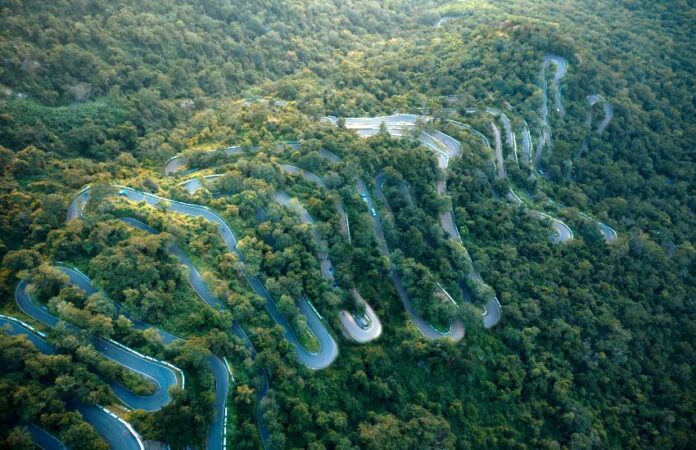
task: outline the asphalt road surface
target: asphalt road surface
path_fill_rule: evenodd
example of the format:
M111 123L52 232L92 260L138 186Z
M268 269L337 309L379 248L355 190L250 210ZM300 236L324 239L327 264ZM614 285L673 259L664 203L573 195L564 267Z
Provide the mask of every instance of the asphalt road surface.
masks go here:
M286 319L279 312L273 299L259 280L255 277L246 277L247 281L255 292L266 300L267 309L273 318L284 330L284 335L295 348L298 360L307 367L313 369L320 369L328 367L338 355L338 347L335 341L322 322L314 308L310 308L307 299L303 298L298 301L300 310L305 316L310 330L319 340L321 347L320 351L316 353L307 351L299 342ZM143 201L153 206L163 203L167 210L195 217L201 217L218 225L218 232L227 246L229 251L236 254L241 262L244 262L244 257L237 247L237 240L229 226L221 217L211 210L203 206L190 204L162 198L152 194L143 193L123 186L119 191L120 195L132 201L138 202Z
M40 448L44 450L65 450L66 448L63 444L57 437L36 425L34 424L28 424L27 429L33 442Z
M429 324L416 313L412 306L411 301L395 268L392 267L391 272L392 280L398 295L405 309L423 336L430 340L434 340L446 338L456 342L460 340L464 337L464 327L462 321L454 321L447 332L441 332L437 330ZM380 219L378 214L371 215L375 233L382 255L389 258L390 254L386 240L384 236ZM367 205L368 211L377 211L376 206L364 182L358 178L356 185L358 192L364 199ZM379 184L377 188L378 195L381 195L381 190ZM386 198L382 198L387 206Z
M111 414L96 406L81 404L75 407L81 414L86 421L90 423L107 443L111 449L136 450L143 450L143 444L126 422L119 420Z
M114 343L97 337L91 337L95 349L104 356L120 364L128 369L145 377L155 384L157 390L150 396L140 396L129 391L117 383L111 383L111 387L115 394L128 406L135 409L141 409L147 411L157 411L172 400L167 390L178 383L176 372L165 365L145 358ZM16 301L22 311L29 316L54 328L59 322L59 319L48 312L46 308L34 302L26 292L27 282L23 280L18 284L15 294ZM82 281L76 283L78 288L82 288ZM68 325L75 330L76 327ZM72 283L74 279L70 277ZM88 289L86 293L91 293Z
M280 167L288 173L301 175L304 179L313 183L319 187L326 189L326 185L322 179L313 173L295 166L286 164L281 164ZM349 223L348 221L348 217L346 213L342 202L339 197L334 201L334 205L340 217L340 221L339 222L342 233L348 238L349 245L351 241Z
M362 343L369 342L379 337L382 332L382 325L377 315L367 302L365 301L356 289L352 289L351 293L357 303L364 305L364 315L360 315L343 310L339 312L339 319L349 336L357 342Z
M211 355L208 359L208 363L215 380L215 415L207 439L207 449L214 449L223 448L224 432L224 417L227 398L229 394L229 376L225 364L216 355ZM218 298L214 296L196 268L180 247L174 243L169 249L181 264L187 267L188 279L191 286L200 298L213 309L219 310L225 307ZM152 234L156 234L160 232L133 218L122 218L121 220L134 227Z
M69 405L81 413L85 421L91 424L102 438L106 441L110 448L120 450L142 450L143 446L139 437L127 423L118 419L97 406L78 404L76 405ZM56 354L55 350L39 335L11 320L0 316L0 329L13 335L25 335L43 354ZM34 442L45 448L65 448L56 438L36 426L30 426L30 433Z

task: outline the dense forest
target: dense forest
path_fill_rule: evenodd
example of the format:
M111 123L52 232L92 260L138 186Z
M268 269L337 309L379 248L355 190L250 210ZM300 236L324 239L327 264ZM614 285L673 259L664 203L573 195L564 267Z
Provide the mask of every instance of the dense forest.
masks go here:
M694 96L696 9L687 1L614 0L422 1L335 0L331 1L10 0L0 3L0 409L0 448L34 448L50 436L70 448L127 447L124 436L178 448L295 449L696 448L696 348L696 100ZM346 118L383 116L398 112L421 115L409 130L392 134L384 122L371 137L361 137ZM367 329L379 319L382 335L362 343L352 335L345 316ZM441 163L446 146L423 139L441 132L457 141L459 153ZM100 411L125 431L113 442L94 417ZM502 317L490 327L480 319L493 297L502 307ZM171 375L170 384L131 368L131 362ZM571 239L561 242L552 238L558 222L571 229ZM152 407L137 407L131 398L162 400ZM442 221L450 211L457 240Z

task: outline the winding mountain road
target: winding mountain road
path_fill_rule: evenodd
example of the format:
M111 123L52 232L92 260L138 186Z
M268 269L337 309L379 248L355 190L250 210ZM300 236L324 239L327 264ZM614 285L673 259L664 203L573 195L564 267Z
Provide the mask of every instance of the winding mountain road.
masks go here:
M570 227L560 220L540 211L530 209L529 212L535 214L542 219L550 221L555 233L549 237L551 241L556 244L563 243L572 240L574 236ZM508 199L520 206L527 205L511 187L509 189Z
M431 121L431 117L408 114L396 114L396 115L371 118L346 118L346 128L362 131L361 136L377 134L383 122L391 135L400 136L406 131L415 127L418 120L425 122ZM461 144L455 139L448 135L437 130L427 131L422 131L418 137L421 143L435 152L438 162L438 167L444 172L442 177L437 181L436 189L441 196L446 194L446 172L450 158L455 158L460 156L462 152ZM407 311L423 335L431 339L437 339L443 337L442 333L437 331L415 314L397 272L392 270L392 278L398 294ZM483 320L485 326L489 328L497 324L501 316L501 309L499 301L494 297L487 304ZM440 215L440 222L447 233L464 246L455 223L453 211L451 210ZM381 223L376 213L373 217L375 232L381 253L388 258L390 253L382 231ZM374 203L363 181L358 179L355 183L359 193L367 203L369 211L376 211ZM470 131L479 136L484 144L492 150L489 142L485 135L466 124L452 120L447 120L452 124ZM464 334L464 326L459 322L454 324L450 331L454 340L460 340ZM473 270L474 279L483 284L482 278L473 269L473 262L465 248L464 248ZM325 119L335 125L339 119L332 117ZM378 182L378 196L382 192Z
M27 428L32 440L37 446L43 450L66 450L66 448L63 444L57 437L36 425L34 424L28 424Z
M597 103L601 102L603 108L604 116L602 120L598 126L597 125L596 133L599 134L603 133L609 125L614 115L614 106L608 102L601 96L596 94L592 94L587 97L587 101L590 107L588 113L587 125L591 128L592 122L592 112L593 106Z
M473 261L464 245L454 219L454 212L450 207L450 210L440 214L440 223L444 230L448 235L450 239L457 241L462 247L469 262L471 269L469 273L469 278L482 285L486 285L482 278L475 269ZM502 316L502 307L496 296L492 296L487 302L482 314L484 327L488 330L498 324ZM462 151L461 143L455 139L444 133L438 131L436 135L442 144L448 148L447 154L451 158L457 157L461 155ZM437 191L439 195L446 195L446 187L447 165L443 169L442 178L437 181ZM483 134L466 125L465 128L473 132L483 138L483 142L490 148L488 141ZM462 288L466 295L466 290L463 285ZM496 141L497 147L500 141Z
M448 332L443 333L437 330L418 315L413 308L409 297L397 272L396 268L392 266L391 271L392 280L398 295L406 311L416 325L421 334L428 339L435 340L446 338L455 342L460 341L465 335L463 323L459 320L452 323ZM382 255L390 260L390 252L385 238L383 232L381 222L377 213L371 214L375 233ZM356 179L356 187L361 197L365 200L368 211L377 211L376 206L365 184L361 179ZM378 186L378 194L381 192Z
M578 212L579 215L585 219L590 221L595 224L606 243L614 240L618 238L618 233L614 229L608 225L587 215L586 213Z
M343 310L339 311L339 319L344 329L352 339L359 343L367 343L381 336L383 328L380 319L373 309L362 296L356 288L352 286L351 294L358 306L363 309L363 313L351 312L347 310ZM297 173L301 172L306 179L315 180L314 182L319 186L325 187L323 180L316 175L294 166L285 165L281 165L282 168L290 173ZM321 149L319 153L324 158L334 163L339 163L342 159L335 154L325 149ZM338 198L337 201L340 205L340 212L345 218L346 227L342 229L347 235L350 244L350 230L348 224L348 218L343 207L343 203Z
M572 230L562 221L542 212L538 212L540 216L551 221L552 226L555 230L556 234L551 237L552 243L563 243L572 240L574 237Z
M169 159L165 164L164 168L164 172L166 176L174 175L182 171L182 169L186 168L188 162L184 154L178 154ZM208 150L211 152L218 152L222 153L226 156L230 156L240 154L246 151L256 151L260 150L260 146L230 146ZM276 147L287 146L295 150L300 149L300 143L295 141L284 141L282 142L277 142ZM189 167L190 171L193 169Z
M605 241L609 242L617 239L618 235L614 229L607 225L599 221L594 220L599 229L600 233L603 237Z
M272 318L283 328L285 337L294 346L298 360L307 367L314 370L326 368L334 361L338 354L338 346L318 315L305 299L298 300L299 309L305 317L310 330L319 340L321 347L320 351L316 353L308 351L300 344L289 323L279 312L273 299L260 281L255 277L243 272L246 280L254 291L266 301L266 306ZM144 193L128 187L119 187L119 194L122 198L136 202L144 202L151 206L161 205L168 211L205 219L217 225L219 234L225 243L229 251L236 255L241 263L245 262L244 256L237 246L237 240L230 227L217 213L206 207L163 198L153 194Z
M280 164L281 169L286 172L293 175L301 175L304 179L313 183L320 188L328 190L323 180L318 176L313 173L293 165L285 164ZM334 205L340 217L340 221L339 222L342 234L347 238L349 244L351 243L350 228L349 221L342 202L339 197L334 200Z
M547 55L544 60L542 75L543 81L544 92L543 96L544 100L542 107L542 115L544 122L548 124L547 89L546 71L550 63L554 64L557 67L554 75L554 100L555 108L560 117L564 116L565 112L562 105L561 88L560 84L561 79L565 77L567 71L568 63L566 59L557 55Z
M376 339L382 334L382 325L376 313L355 288L352 288L351 293L357 304L363 305L364 310L364 314L352 313L346 310L339 311L339 320L350 337L359 343L366 343Z
M113 384L112 389L123 402L132 407L149 411L158 410L171 400L166 388L178 383L178 378L172 369L156 363L112 341L94 338L95 348L107 357L151 379L157 386L155 393L147 397L137 396L118 384ZM283 327L285 336L295 347L298 359L307 367L314 369L328 367L338 355L337 345L307 299L298 301L300 310L306 318L311 331L321 342L321 352L310 353L300 345L286 320L278 312L272 298L258 279L244 274L252 289L266 300L269 312L275 321ZM128 200L163 206L172 212L204 218L218 225L220 234L229 249L243 262L244 258L237 246L236 238L223 219L206 207L174 201L122 187L120 194ZM81 405L77 408L114 448L143 448L139 438L126 423L99 407ZM552 136L548 116L548 83L545 71L552 63L557 67L553 79L555 108L560 117L564 117L560 83L567 70L567 61L558 55L548 55L544 60L542 76L543 80L542 129L533 163L538 167L545 146L552 147ZM417 120L429 121L429 117L410 114L398 114L384 117L346 119L346 128L355 130L364 137L378 133L382 124L392 136L402 136L415 127ZM366 315L362 318L342 310L339 317L345 328L352 327L357 334L350 333L357 342L367 342L382 333L379 318L354 288L351 294L365 305ZM319 248L318 257L323 277L331 281L335 279L327 248L322 243L311 216L299 202L294 202L286 193L276 192L273 199L297 212L302 222L312 225L312 236ZM392 279L405 308L421 332L430 339L449 338L458 342L464 335L463 325L454 324L448 333L440 333L416 315L396 271L392 267ZM171 251L188 270L191 286L206 303L217 309L225 308L224 304L211 293L198 271L180 248L173 246ZM452 154L449 150L455 147L446 134L423 131L419 137L421 143L435 152L440 169L446 172ZM26 282L17 285L16 300L23 312L50 326L55 326L59 321L43 307L34 303L26 292ZM355 184L371 211L378 243L383 256L390 256L379 218L369 192L363 181L358 179ZM0 324L7 324L13 334L25 334L44 354L54 352L44 339L16 322L0 317ZM573 239L573 232L565 223L542 212L537 213L550 221L557 234L553 241L559 243ZM484 327L490 328L500 321L501 309L497 298L490 298L483 314ZM89 279L73 269L60 268L70 281L89 295L96 292ZM500 129L491 121L494 136L498 178L506 178ZM440 215L440 223L450 238L461 241L452 210ZM89 196L89 189L80 191L68 210L68 221L79 217ZM486 107L488 113L501 115L507 143L517 154L516 138L506 115ZM60 442L54 437L32 424L30 431L36 441L45 441L48 447L57 449ZM315 175L291 165L280 165L286 172L299 175L325 189L323 181ZM165 174L172 175L186 167L185 156L177 155L165 163ZM339 213L341 230L350 243L350 229L343 205L338 198L336 208ZM604 101L604 118L597 128L597 133L604 132L613 118L613 106ZM523 134L523 155L531 162L532 135L526 125ZM617 239L616 231L601 222L594 220L606 241ZM217 380L228 379L226 368L218 358L216 363L210 363ZM182 184L189 193L195 192L203 186L199 178ZM124 222L151 233L158 232L135 219L124 218ZM437 181L437 194L446 195L446 177ZM164 342L170 343L178 338L159 330ZM228 154L242 153L241 146L221 149ZM376 192L389 208L388 200L383 197L379 175ZM134 328L145 329L151 326L134 320ZM491 148L486 136L461 123L479 135L487 146ZM208 448L224 448L209 438ZM511 189L512 196L518 204L524 202ZM228 386L222 391L223 409ZM335 118L327 117L328 122L336 123ZM204 178L211 179L222 175L209 175ZM367 321L367 327L355 322ZM482 282L475 270L472 275ZM591 100L587 100L592 107L597 100ZM218 402L216 409L221 410Z
M213 180L219 178L223 176L222 174L213 174L211 175L206 175L202 177L198 177L179 183L179 186L183 187L189 194L193 194L199 190L203 187L203 180L208 181Z
M283 192L275 192L273 196L275 201L295 211L303 222L312 226L311 229L312 237L319 248L317 256L319 260L322 276L327 279L333 284L334 280L333 266L329 257L326 243L321 239L316 228L312 217L297 199L291 199L289 195ZM317 187L326 189L326 185L323 180L316 175L299 167L287 164L280 164L280 168L287 173L294 175L300 175L305 179L317 185ZM341 230L350 243L350 230L348 218L343 207L343 203L338 198L334 203L336 209L341 217ZM194 193L204 186L195 178L181 183L190 193ZM368 309L373 312L373 317L367 318L356 317L355 320L370 323L379 323L379 319L371 308ZM352 335L354 330L359 338L362 336L360 328L356 329L352 328L347 331ZM354 315L346 311L339 312L339 318L345 315ZM309 303L308 299L303 299L303 302ZM208 178L213 177L210 175L202 178ZM314 312L310 310L306 310L311 314ZM335 158L339 157L331 153ZM380 335L381 333L381 323L380 326ZM379 337L379 333L375 337Z
M534 211L537 215L546 219L550 220L555 232L550 239L555 243L562 243L573 239L573 234L571 229L563 222L545 213L538 211ZM502 156L502 146L500 132L495 123L491 122L491 127L494 133L495 147L495 159L494 163L497 170L497 175L499 179L503 179L507 177ZM449 122L454 124L459 127L466 129L484 138L484 142L490 148L488 141L480 132L465 124L450 120ZM519 205L524 205L525 203L515 192L510 186L508 197L511 201ZM525 149L525 153L528 151L527 144L532 141L528 130L525 126L523 145ZM452 227L448 224L446 228Z
M183 378L179 375L182 371L170 364L161 362L145 356L114 341L92 336L90 340L96 350L107 358L148 379L156 386L154 394L147 396L141 396L133 393L117 383L109 384L118 398L131 408L149 411L157 411L170 402L171 398L168 389L176 384L183 388ZM56 327L61 320L57 317L52 315L45 307L34 302L26 290L28 284L26 280L21 280L15 291L15 299L20 309L29 316L51 327ZM69 282L75 285L89 295L95 292L90 283L88 291L83 289L83 281L81 277L68 275ZM77 330L75 326L66 323L69 328ZM61 268L64 274L67 269Z
M374 339L380 336L382 329L381 323L374 311L365 301L356 289L352 287L351 291L354 299L364 305L365 315L360 315L343 310L339 312L339 319L346 330L351 337L358 342L364 343ZM334 282L334 270L329 256L326 242L321 237L317 229L313 218L304 207L299 200L292 198L287 194L283 192L276 192L274 195L274 200L291 210L300 218L301 222L310 226L312 238L318 248L317 257L320 262L322 276L333 284Z
M541 73L542 85L542 100L540 112L542 124L536 151L534 158L534 165L537 171L542 172L539 166L543 152L545 146L551 149L553 145L551 127L549 122L548 105L548 83L546 73L549 64L553 63L556 67L556 71L554 75L554 96L556 110L560 117L564 117L564 111L562 103L560 83L561 79L565 76L567 69L567 60L561 56L555 55L547 55L544 60Z
M492 149L490 142L484 134L467 124L457 121L451 119L447 119L447 122L452 124L461 129L465 129L471 132L480 138L482 142L488 149Z
M225 363L214 354L208 357L208 363L215 380L215 415L208 434L206 444L206 449L226 449L226 403L229 392L229 380L231 375ZM187 276L191 286L199 297L213 309L218 310L225 308L223 302L212 293L200 274L198 270L185 253L177 244L171 244L169 250L187 270ZM263 387L257 391L257 418L262 441L266 448L269 437L262 415L262 402L268 392L269 386L268 376L265 370L260 370L260 375L263 380ZM163 341L168 344L179 338L129 316L128 311L124 310L121 305L115 303L119 312L127 316L132 322L135 329L155 328ZM130 217L123 217L119 219L130 226L152 234L159 234L157 230L138 220ZM71 206L74 211L78 211L77 216L81 215L84 205L88 199L90 189L82 189ZM238 323L234 322L231 329L244 343L250 350L255 359L256 352L250 340ZM89 280L82 274L73 270L60 268L66 273L76 278L82 278L84 289L93 289Z
M343 310L339 312L339 318L350 336L358 342L366 342L381 336L382 327L378 317L372 308L365 303L365 316ZM302 205L296 199L292 203L289 195L277 191L274 195L275 201L295 210L304 223L312 225L312 236L320 251L318 255L322 275L333 284L334 280L333 267L328 255L327 245L320 237L314 225L314 220ZM282 170L292 175L300 175L306 180L314 183L317 187L327 189L324 181L316 175L299 167L287 164L279 164ZM340 222L341 230L350 243L350 229L347 215L340 199L336 199L334 205L341 218ZM180 183L189 193L193 194L203 186L197 177ZM323 156L335 162L340 161L338 157L326 150ZM365 300L358 294L354 297L358 303ZM210 179L218 175L209 175L201 178Z
M164 344L169 344L180 338L140 320L136 318L121 304L109 298L108 300L112 303L115 308L116 315L123 315L131 321L132 327L134 329L143 331L149 329L154 329L158 334ZM89 296L98 292L97 288L93 286L92 281L85 275L77 269L60 265L56 267L67 276L68 276L70 283L78 287ZM127 222L128 219L123 218L122 221Z
M168 160L165 164L164 172L166 176L173 175L179 172L186 167L187 162L186 157L182 154L178 154ZM240 146L229 146L231 147L220 148L210 151L214 152L219 151L223 152L226 156L238 154L244 152L244 148Z
M225 448L225 431L226 427L225 420L227 399L229 395L230 377L226 366L220 358L211 354L208 358L209 367L215 380L215 413L207 439L206 449ZM188 279L191 286L198 296L213 309L221 310L224 306L220 300L212 294L209 288L202 278L198 270L178 245L172 244L169 250L187 270ZM160 234L157 230L134 218L126 217L119 219L135 228L151 234ZM158 329L157 330L166 343L180 339ZM155 328L139 321L135 321L131 317L134 327Z
M107 443L111 449L126 450L144 450L144 445L140 437L134 430L131 425L101 406L97 406L82 404L74 406L81 414L85 420L91 424Z
M507 176L504 164L503 153L501 139L500 131L493 121L490 124L494 134L495 147L496 169L497 167L498 178L502 179L507 178Z
M106 441L110 448L117 450L144 450L143 442L132 426L101 406L95 406L80 404L70 405L79 411L86 422L90 423L101 437ZM40 352L49 355L57 354L55 349L32 327L15 318L0 315L0 329L12 335L24 335L33 343ZM61 444L57 447L47 447L51 448L63 448L62 444L53 436L36 426L30 426L30 433L34 441L39 445L43 444L51 446Z

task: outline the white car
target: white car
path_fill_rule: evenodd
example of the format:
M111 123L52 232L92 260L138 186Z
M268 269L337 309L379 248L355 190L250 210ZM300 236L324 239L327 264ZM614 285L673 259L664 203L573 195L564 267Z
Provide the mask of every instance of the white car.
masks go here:
M373 216L371 217L376 217L377 214L374 208L373 207L370 211L370 214Z

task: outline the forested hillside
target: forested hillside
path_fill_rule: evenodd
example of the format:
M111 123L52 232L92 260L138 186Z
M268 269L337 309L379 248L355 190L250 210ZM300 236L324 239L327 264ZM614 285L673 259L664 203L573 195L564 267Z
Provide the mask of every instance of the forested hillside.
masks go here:
M687 1L609 0L335 1L9 0L0 6L0 448L141 448L151 440L178 448L267 449L696 448L696 348L696 101L694 95L696 9Z

